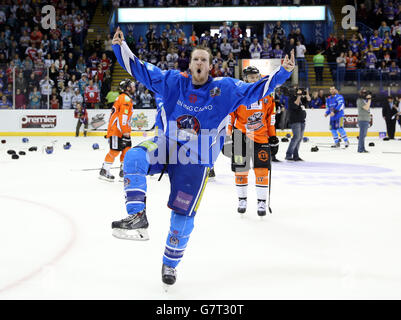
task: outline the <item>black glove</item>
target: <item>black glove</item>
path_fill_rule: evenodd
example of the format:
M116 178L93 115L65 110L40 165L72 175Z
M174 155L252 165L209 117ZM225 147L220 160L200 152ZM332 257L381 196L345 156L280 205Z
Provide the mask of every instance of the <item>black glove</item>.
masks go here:
M127 137L123 136L121 140L122 149L125 149L126 147L130 147L132 146L131 137Z
M279 147L279 140L276 136L272 136L268 139L271 152L272 156L275 156L277 154Z

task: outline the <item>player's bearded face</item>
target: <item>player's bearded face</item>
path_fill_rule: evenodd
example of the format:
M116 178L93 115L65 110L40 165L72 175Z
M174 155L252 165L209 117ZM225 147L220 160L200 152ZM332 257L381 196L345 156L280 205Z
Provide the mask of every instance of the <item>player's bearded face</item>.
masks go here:
M198 49L193 52L189 68L191 72L194 84L198 84L199 85L203 84L207 81L209 73L212 67L209 62L209 54L207 51Z

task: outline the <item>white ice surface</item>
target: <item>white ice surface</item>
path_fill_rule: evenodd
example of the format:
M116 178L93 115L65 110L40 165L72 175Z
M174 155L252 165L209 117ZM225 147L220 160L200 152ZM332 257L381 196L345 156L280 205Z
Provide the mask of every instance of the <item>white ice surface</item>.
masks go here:
M368 138L367 143L374 141L376 147L368 147L369 154L356 153L356 138L351 138L352 144L349 149L332 150L321 145L318 153L309 150L316 143L332 143L330 138L311 138L310 142L302 143L300 154L306 163L273 163L271 201L273 213L262 220L257 216L253 172L249 175L248 210L242 219L236 212L237 198L229 160L220 154L215 167L216 180L208 183L195 223L195 227L183 259L179 266L177 283L167 294L163 291L161 281L161 261L169 225L170 211L166 205L169 192L169 181L166 174L159 183L156 176L148 178L147 206L150 241L142 242L115 239L111 234L111 221L126 217L122 182L109 183L98 179L98 170L84 171L80 169L99 169L109 148L105 139L97 137L78 138L66 137L29 137L29 143L22 143L22 137L1 137L8 141L0 146L0 299L401 299L401 141L382 141L377 138ZM5 152L9 149L24 150L28 153L15 161ZM45 154L42 149L53 142L55 147L54 154ZM281 143L278 158L283 159L288 143ZM62 146L68 140L73 146L65 151ZM38 146L38 152L26 151L32 145ZM100 143L100 150L91 149L94 142ZM113 174L118 175L118 169L113 169ZM113 167L119 167L118 158ZM135 138L137 142L146 138Z

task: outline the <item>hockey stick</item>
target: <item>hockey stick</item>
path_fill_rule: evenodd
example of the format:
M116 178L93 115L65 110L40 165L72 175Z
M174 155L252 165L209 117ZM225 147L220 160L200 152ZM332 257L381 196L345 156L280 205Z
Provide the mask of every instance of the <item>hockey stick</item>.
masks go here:
M392 154L401 154L401 152L388 152L384 151L381 153Z
M70 171L89 171L100 170L103 168L90 168L86 169L73 169ZM109 169L117 169L121 167L119 167L112 167Z

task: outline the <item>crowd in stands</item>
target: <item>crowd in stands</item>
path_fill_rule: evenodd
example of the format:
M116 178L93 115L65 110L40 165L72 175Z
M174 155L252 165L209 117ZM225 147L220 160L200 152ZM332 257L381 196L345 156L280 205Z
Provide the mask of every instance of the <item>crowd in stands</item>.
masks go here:
M19 1L1 0L0 8L0 109L11 108L13 101L12 95L15 89L15 109L22 109L72 109L79 103L91 108L98 107L104 100L111 87L111 67L113 58L110 35L105 36L99 35L91 43L86 37L89 25L97 5L97 0L53 1L56 9L56 29L43 29L41 25L41 10L43 3L27 0ZM13 80L15 76L15 88L13 88Z
M373 86L375 81L381 80L384 86L398 86L401 78L401 2L382 0L377 0L373 1L358 1L357 16L357 29L350 38L346 38L345 32L338 35L331 34L316 55L324 54L325 62L329 63L330 69L334 80L339 87L344 81L349 85L355 85L358 80L368 82L370 86ZM321 70L315 68L317 83L321 80ZM315 67L320 65L316 60Z

